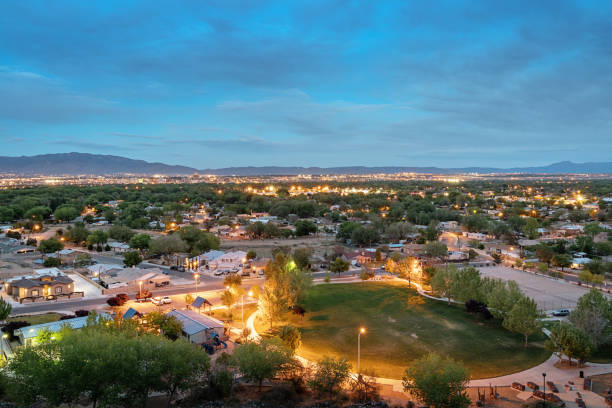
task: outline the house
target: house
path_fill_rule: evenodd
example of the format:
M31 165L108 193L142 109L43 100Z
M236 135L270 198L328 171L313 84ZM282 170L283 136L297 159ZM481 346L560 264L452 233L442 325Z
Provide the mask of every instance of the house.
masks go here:
M233 252L228 252L210 262L211 267L215 269L231 269L240 267L242 264L246 263L246 259L247 253L243 251L231 251Z
M130 320L133 318L141 318L143 315L135 309L130 307L123 315L122 318L122 320Z
M262 275L264 272L267 265L270 261L272 259L268 258L259 258L252 260L250 263L252 272L256 274Z
M5 287L6 293L21 303L25 300L34 302L40 300L52 300L61 297L70 297L74 294L78 293L82 296L84 292L75 292L75 286L73 280L54 268L49 268L50 271L54 269L58 272L52 271L46 274L44 271L30 276L24 276L7 280Z
M169 285L170 281L170 277L162 273L161 269L157 268L144 269L133 267L118 270L114 270L109 273L100 276L100 279L105 282L109 289L122 288L126 291L135 290L151 290L161 286Z
M222 322L209 316L199 314L193 311L187 310L178 310L174 309L166 315L175 317L182 325L182 335L192 343L197 344L201 344L205 343L211 339L215 333L220 336L224 334L224 327Z
M578 258L573 258L572 261L571 265L570 265L572 269L583 269L585 265L591 262L591 259L586 257L580 257Z
M99 276L105 274L112 275L113 271L117 272L123 269L123 266L115 264L95 264L87 267L88 270L91 276L95 278L99 278Z
M124 253L129 251L130 250L130 246L128 244L120 242L108 242L107 246L108 245L114 253Z
M66 327L69 327L73 329L79 329L87 325L88 316L83 316L59 321L29 326L18 329L14 331L15 336L18 337L20 345L29 346L36 345L36 337L41 331L45 330L53 332L57 332ZM111 319L110 315L103 313L99 315L105 319Z
M482 241L486 239L486 234L482 233L470 232L464 232L463 235L468 238L480 241Z

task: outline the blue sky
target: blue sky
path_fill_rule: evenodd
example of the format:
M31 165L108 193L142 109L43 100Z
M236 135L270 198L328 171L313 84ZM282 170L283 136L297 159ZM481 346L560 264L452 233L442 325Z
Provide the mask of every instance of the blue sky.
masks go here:
M25 155L74 151L107 154L206 168L249 165L338 166L342 165L469 166L477 165L503 167L546 164L558 161L609 161L612 150L612 2L520 1L267 1L25 1L3 1L0 13L0 155Z

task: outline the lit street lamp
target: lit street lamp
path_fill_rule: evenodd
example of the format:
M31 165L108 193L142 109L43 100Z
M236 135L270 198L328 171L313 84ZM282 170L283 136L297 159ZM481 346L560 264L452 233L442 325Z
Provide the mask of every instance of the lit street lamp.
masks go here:
M358 362L358 375L360 375L360 338L361 334L365 334L365 330L366 331L364 327L361 327L358 334L358 359L357 364Z
M139 283L139 297L142 298L142 286L143 282L141 281L137 282Z
M197 273L196 273L192 276L194 276L195 282L195 292L197 298L197 291L198 279L200 275Z

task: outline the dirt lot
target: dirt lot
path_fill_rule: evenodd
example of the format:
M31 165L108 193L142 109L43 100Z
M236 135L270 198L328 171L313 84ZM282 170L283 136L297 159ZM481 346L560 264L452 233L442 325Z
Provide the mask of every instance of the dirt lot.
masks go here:
M331 237L303 237L305 238L285 239L264 239L242 240L221 240L221 250L240 250L247 251L251 249L255 250L259 257L270 257L273 249L283 246L287 246L293 249L301 247L309 247L313 249L315 255L324 255L327 251L328 255L338 243Z
M514 269L504 266L495 266L493 267L485 267L480 269L482 275L497 278L516 281L527 296L535 299L541 309L549 311L560 308L574 308L579 298L584 294L588 292L587 288L582 287L572 284L561 279L557 280Z

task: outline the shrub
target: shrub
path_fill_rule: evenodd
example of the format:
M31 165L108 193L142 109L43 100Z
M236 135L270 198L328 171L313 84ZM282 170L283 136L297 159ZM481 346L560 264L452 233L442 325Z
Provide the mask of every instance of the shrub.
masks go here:
M47 267L57 267L61 265L61 261L57 258L46 258L43 263L44 266Z
M2 331L8 335L9 342L10 341L15 341L16 339L14 332L16 330L24 327L31 326L29 325L31 324L26 321L11 321L1 328Z

